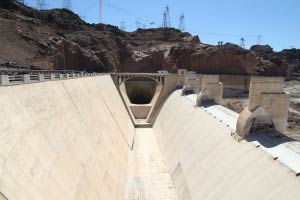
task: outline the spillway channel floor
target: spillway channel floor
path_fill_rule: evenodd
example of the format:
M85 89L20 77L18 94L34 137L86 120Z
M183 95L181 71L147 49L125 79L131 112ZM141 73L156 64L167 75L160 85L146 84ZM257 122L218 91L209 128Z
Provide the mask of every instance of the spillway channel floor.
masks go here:
M126 191L125 196L125 200L177 200L176 193L166 166L160 151L154 134L152 128L136 128L135 141L133 151L130 152L129 157L128 179Z

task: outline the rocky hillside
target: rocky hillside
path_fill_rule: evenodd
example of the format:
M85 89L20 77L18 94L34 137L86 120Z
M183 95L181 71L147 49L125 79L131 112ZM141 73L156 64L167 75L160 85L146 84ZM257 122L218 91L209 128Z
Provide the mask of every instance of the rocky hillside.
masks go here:
M278 63L282 61L287 64L287 76L290 78L299 78L300 76L300 49L286 49L280 52L274 52L272 48L268 45L255 45L250 48L250 50L258 56L260 56L266 59L270 60L275 63Z
M1 0L0 5L0 63L13 61L21 65L28 65L32 64L42 66L46 69L70 69L103 72L154 72L164 69L174 72L179 68L186 68L200 73L227 74L249 74L272 75L285 75L287 70L287 64L277 57L274 59L269 56L265 56L255 51L249 51L232 44L227 44L220 46L214 46L201 43L198 36L193 36L188 33L183 33L175 29L139 29L134 32L124 32L113 26L100 24L89 24L81 20L79 16L65 9L57 9L40 11L23 5L12 0Z

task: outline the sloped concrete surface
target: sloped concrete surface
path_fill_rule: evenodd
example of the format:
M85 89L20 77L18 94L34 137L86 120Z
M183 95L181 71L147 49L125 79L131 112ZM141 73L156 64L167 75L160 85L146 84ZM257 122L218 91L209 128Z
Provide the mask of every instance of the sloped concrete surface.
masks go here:
M9 200L97 200L123 200L125 187L127 180L128 154L133 142L134 128L121 99L110 76L92 77L59 81L52 81L7 87L0 87L0 102L1 112L0 135L0 191Z
M128 181L127 186L125 199L128 200L177 200L176 193L168 172L164 161L157 144L156 139L151 128L137 128L135 136L135 143L133 151L129 155Z
M291 200L298 199L300 194L300 180L291 169L276 160L261 148L256 148L252 142L242 141L239 143L230 136L232 129L222 121L215 116L200 108L194 107L194 103L185 97L180 95L179 92L174 92L167 100L159 114L153 129L155 135L164 158L179 198L196 200L203 199L220 199L224 200L241 199L245 200L250 199L280 199Z
M264 134L255 134L250 136L247 140L251 142L254 146L259 147L272 157L288 167L296 173L294 174L300 174L300 142L292 139L282 134L278 134L278 132L274 132L268 134L262 133ZM199 108L203 110L225 125L234 133L236 132L236 126L239 115L233 111L220 105L211 105L209 106L203 106ZM185 96L189 101L195 104L196 100L196 95L192 94L191 95Z

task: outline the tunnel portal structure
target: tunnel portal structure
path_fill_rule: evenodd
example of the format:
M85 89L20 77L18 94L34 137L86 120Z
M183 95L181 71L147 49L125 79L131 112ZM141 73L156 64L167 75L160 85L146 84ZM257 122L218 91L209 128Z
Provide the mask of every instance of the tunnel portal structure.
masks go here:
M215 75L201 75L181 69L179 74L102 74L90 73L6 75L0 75L0 103L1 107L0 140L0 199L9 200L157 200L241 199L245 200L264 199L277 199L294 200L300 197L300 143L279 133L284 131L288 98L283 92L283 79L276 77L251 77ZM248 108L240 115L220 105L223 95L232 90L250 90ZM260 133L260 126L269 128ZM250 130L251 134L245 134L245 130Z

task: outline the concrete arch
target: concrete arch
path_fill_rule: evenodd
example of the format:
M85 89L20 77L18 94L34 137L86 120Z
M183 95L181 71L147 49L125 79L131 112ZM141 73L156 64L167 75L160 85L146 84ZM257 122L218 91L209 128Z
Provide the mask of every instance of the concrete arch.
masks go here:
M243 138L250 134L253 130L255 132L258 131L262 131L266 130L275 129L274 127L274 123L270 114L261 106L259 106L251 112L247 107L242 111L238 119L237 124L237 133Z
M120 86L123 83L132 79L139 78L149 79L155 81L157 83L162 85L163 83L163 77L157 76L132 76L128 75L130 76L120 76L118 77L119 81L118 82Z

